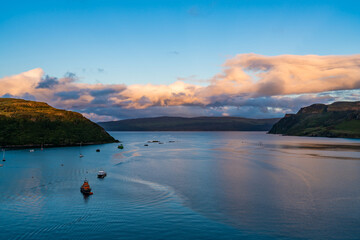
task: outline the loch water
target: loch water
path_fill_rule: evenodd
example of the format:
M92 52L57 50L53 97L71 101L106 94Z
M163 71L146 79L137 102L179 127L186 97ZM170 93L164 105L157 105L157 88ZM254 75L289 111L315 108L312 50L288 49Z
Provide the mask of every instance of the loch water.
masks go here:
M114 137L122 142L124 149L118 149L116 143L81 147L83 158L79 158L79 147L49 148L32 152L27 149L7 151L4 166L0 168L0 239L215 239L360 239L360 140L298 137L271 135L261 132L110 132ZM94 194L86 198L79 191L84 179L88 180ZM109 174L103 179L97 179L98 170L105 170ZM163 143L146 143L154 140Z

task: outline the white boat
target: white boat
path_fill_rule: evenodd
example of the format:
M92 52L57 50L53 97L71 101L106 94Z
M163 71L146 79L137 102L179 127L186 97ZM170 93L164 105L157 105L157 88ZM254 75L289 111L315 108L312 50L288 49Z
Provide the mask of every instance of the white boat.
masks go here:
M34 152L34 149L30 149L32 150L29 150L29 152Z
M107 173L105 171L101 170L99 171L97 176L99 177L97 178L102 178L106 177Z
M85 156L83 154L82 156L81 149L82 143L80 143L79 157L81 158Z

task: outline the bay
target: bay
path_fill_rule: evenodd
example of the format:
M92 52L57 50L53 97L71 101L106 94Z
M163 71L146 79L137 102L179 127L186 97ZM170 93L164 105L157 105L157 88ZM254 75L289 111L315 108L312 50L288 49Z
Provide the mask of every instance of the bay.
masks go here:
M110 132L114 137L122 141L125 149L118 149L116 143L81 147L83 158L79 158L80 147L50 148L31 152L27 149L7 151L4 166L0 168L0 239L172 239L358 239L360 235L360 141L352 139L333 139L269 135L264 132ZM80 192L80 186L85 178L89 181L94 194L86 199ZM98 179L96 173L101 169L109 173L105 179Z

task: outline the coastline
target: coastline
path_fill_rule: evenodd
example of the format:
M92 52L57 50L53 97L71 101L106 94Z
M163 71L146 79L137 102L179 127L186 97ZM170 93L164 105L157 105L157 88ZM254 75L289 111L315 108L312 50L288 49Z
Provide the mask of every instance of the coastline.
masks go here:
M42 148L40 147L47 148L54 148L79 146L80 143L75 143L77 144L42 144L44 145L38 144L33 144L15 145L6 145L0 146L0 149L19 149L38 148ZM114 140L116 141L97 142L92 142L82 143L81 142L82 146L95 145L99 145L113 143L117 143L121 142L118 140Z

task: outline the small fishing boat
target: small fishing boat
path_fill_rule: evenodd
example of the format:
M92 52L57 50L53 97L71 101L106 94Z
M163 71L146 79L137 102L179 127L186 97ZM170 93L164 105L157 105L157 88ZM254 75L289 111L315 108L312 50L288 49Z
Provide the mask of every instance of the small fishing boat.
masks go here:
M81 193L83 193L85 195L92 195L93 193L91 192L91 188L87 180L85 179L83 184L80 188Z
M30 149L29 152L34 152L35 150L34 149Z
M150 146L148 144L144 144L144 146Z
M100 152L100 149L96 149L96 152Z
M101 170L99 171L97 176L99 177L97 178L103 178L107 176L107 173L105 171Z
M119 144L121 145L118 145L118 149L123 149L124 148L123 144Z

